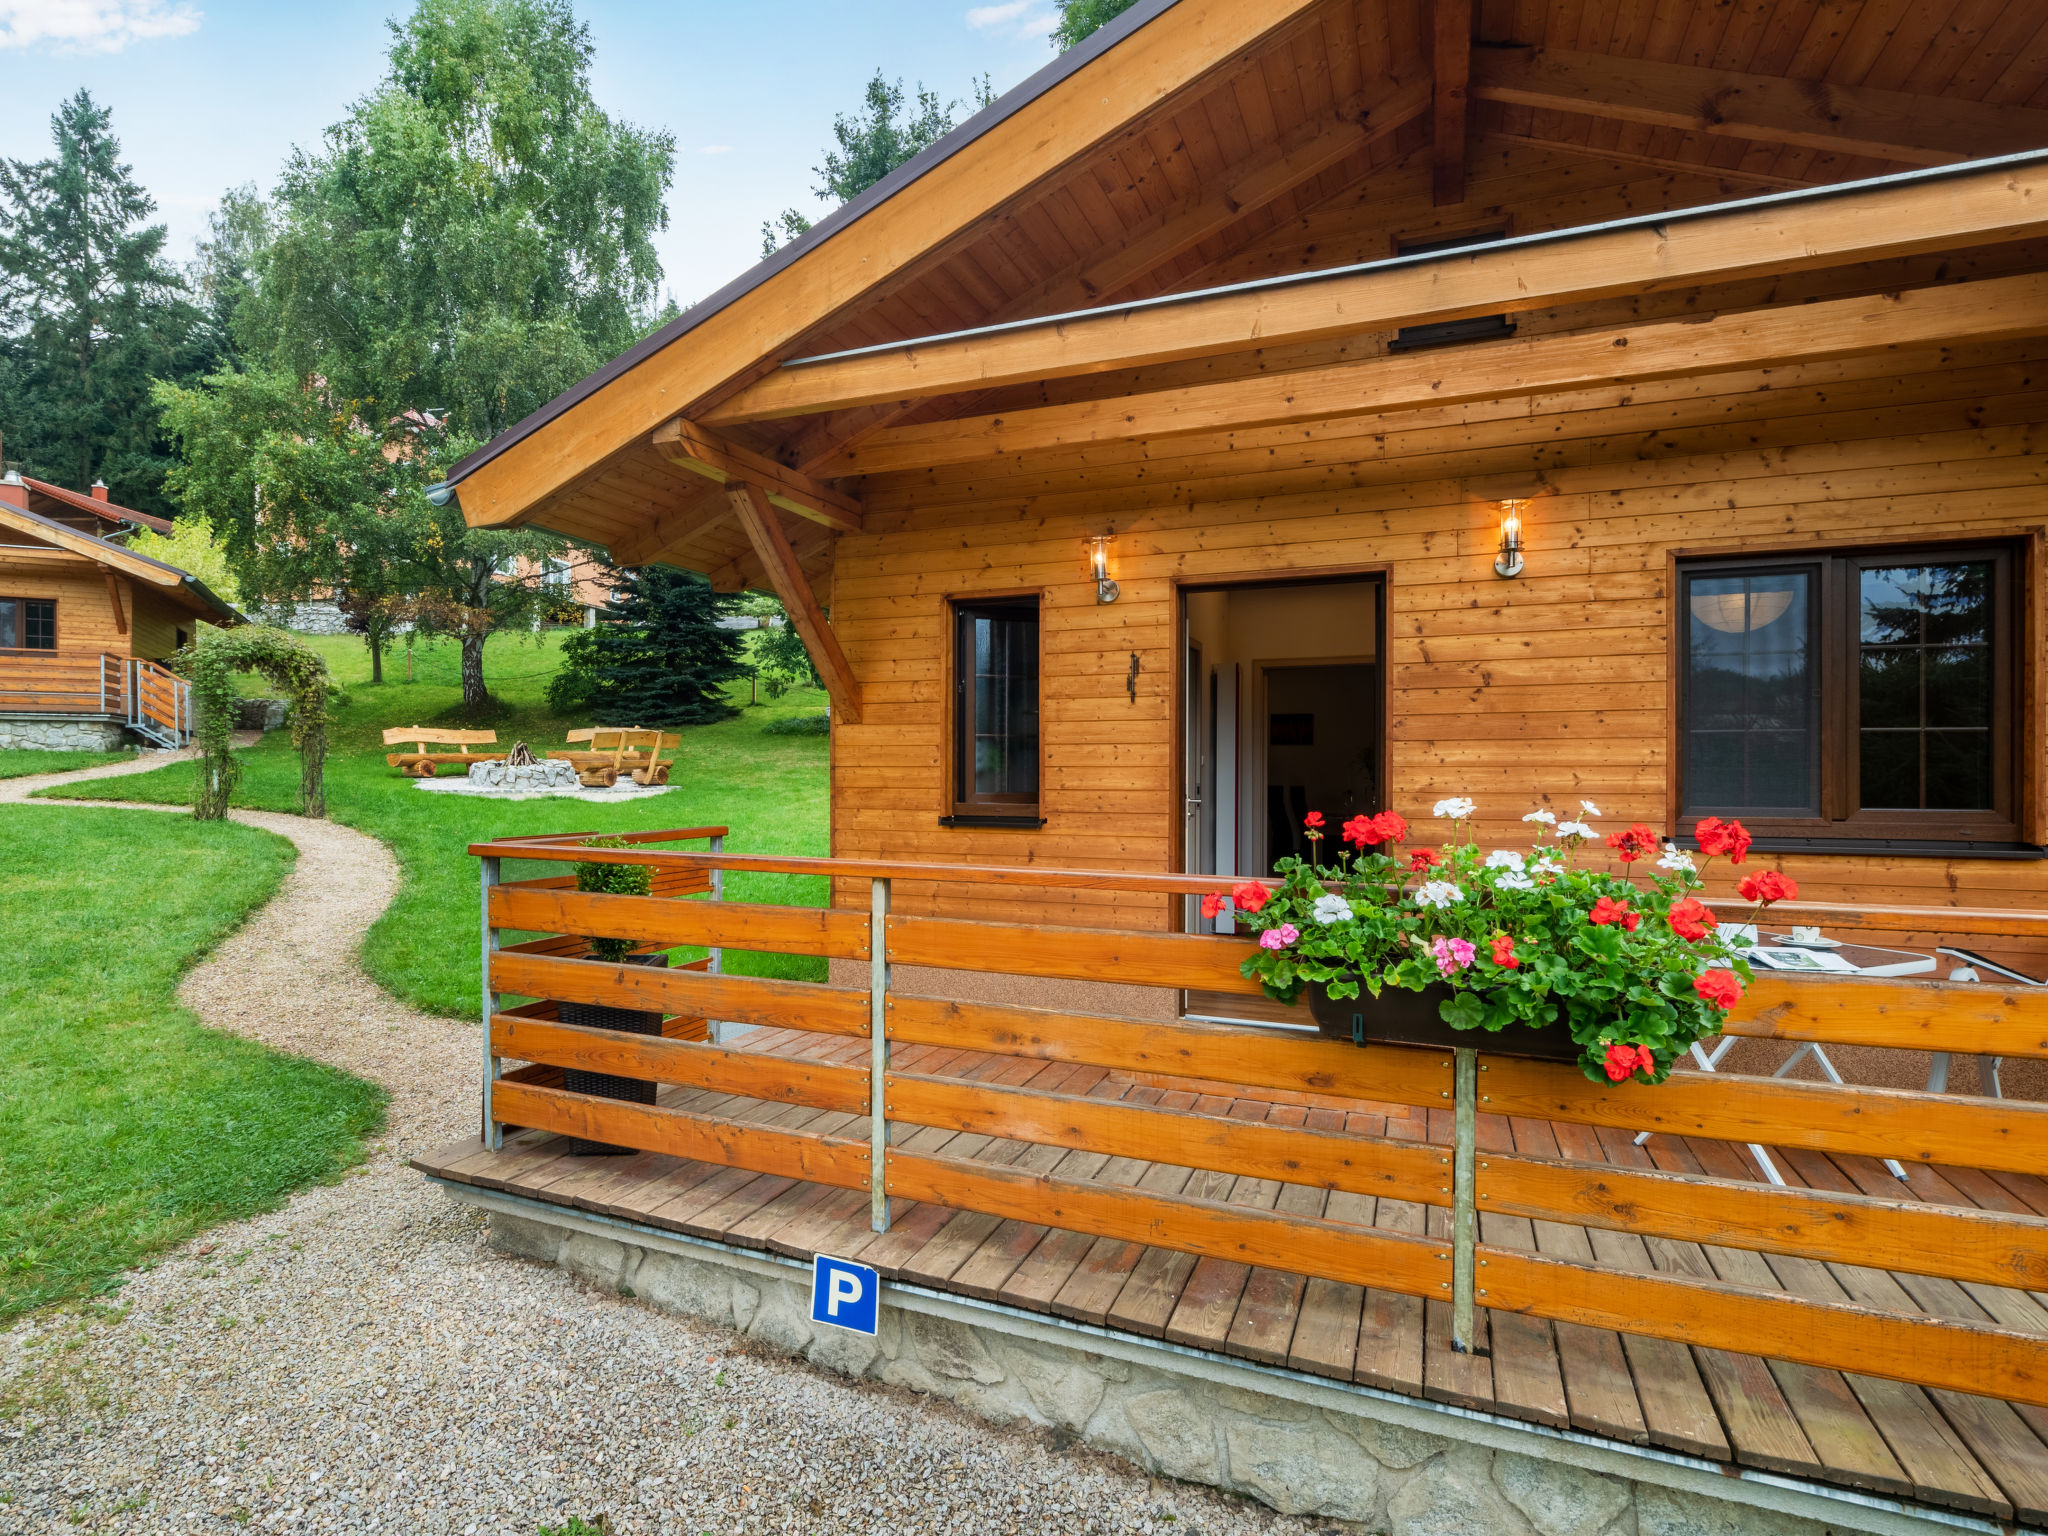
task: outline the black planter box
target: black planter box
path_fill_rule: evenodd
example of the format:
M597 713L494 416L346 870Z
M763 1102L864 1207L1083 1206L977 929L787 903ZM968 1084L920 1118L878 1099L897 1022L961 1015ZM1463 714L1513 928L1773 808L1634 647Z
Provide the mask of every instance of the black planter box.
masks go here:
M652 1036L660 1035L663 1016L660 1011L631 1010L611 1006L560 1001L557 1005L561 1023ZM573 1068L564 1068L564 1088L570 1091L619 1101L652 1106L656 1101L657 1083ZM570 1156L630 1155L635 1149L572 1137ZM630 955L616 963L666 968L670 957L665 953Z
M1462 1047L1478 1049L1493 1055L1571 1063L1581 1060L1582 1050L1563 1018L1538 1028L1514 1025L1500 1031L1457 1029L1442 1020L1440 1006L1457 995L1448 983L1436 983L1421 991L1387 985L1377 999L1362 989L1356 998L1332 999L1326 983L1312 983L1307 994L1311 1012L1323 1037L1364 1045L1373 1042L1440 1049Z

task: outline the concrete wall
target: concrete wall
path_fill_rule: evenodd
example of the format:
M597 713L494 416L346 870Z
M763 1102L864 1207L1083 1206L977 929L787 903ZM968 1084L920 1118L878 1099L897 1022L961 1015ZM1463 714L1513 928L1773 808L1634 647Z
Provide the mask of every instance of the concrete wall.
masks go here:
M1160 1475L1236 1490L1284 1512L1344 1520L1378 1536L1822 1536L1829 1531L1920 1532L1954 1528L1889 1501L1843 1497L1786 1479L1765 1480L1693 1459L1617 1445L1230 1361L1149 1341L894 1285L885 1288L878 1336L872 1339L809 1322L809 1265L629 1228L576 1212L533 1207L472 1186L445 1185L451 1195L491 1210L491 1242L504 1254L560 1265L596 1286L723 1327L832 1371L943 1397L992 1420L1060 1429Z

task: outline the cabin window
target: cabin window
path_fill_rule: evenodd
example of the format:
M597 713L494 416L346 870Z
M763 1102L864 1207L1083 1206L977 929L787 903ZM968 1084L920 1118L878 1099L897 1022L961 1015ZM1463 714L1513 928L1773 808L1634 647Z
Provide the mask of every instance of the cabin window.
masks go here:
M0 598L0 650L13 649L56 650L56 604L54 600Z
M1039 605L1035 599L954 604L954 816L965 818L1037 819L1039 800Z
M1736 815L1783 836L1873 838L1888 841L2012 841L2018 834L2015 798L2016 635L2011 552L2003 547L1837 552L1814 558L1688 564L1679 571L1680 782L1683 816Z

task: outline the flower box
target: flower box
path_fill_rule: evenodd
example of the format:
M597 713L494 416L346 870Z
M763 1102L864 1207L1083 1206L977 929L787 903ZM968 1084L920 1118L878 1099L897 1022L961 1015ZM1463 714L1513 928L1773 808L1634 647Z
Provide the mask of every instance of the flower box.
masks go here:
M1322 1036L1362 1046L1373 1043L1441 1049L1464 1047L1483 1050L1492 1055L1578 1064L1583 1049L1561 1019L1536 1027L1512 1027L1496 1031L1457 1028L1442 1019L1441 1006L1457 997L1456 990L1446 983L1436 983L1417 991L1397 986L1385 987L1378 998L1363 990L1353 998L1333 998L1325 981L1309 985L1308 1004Z

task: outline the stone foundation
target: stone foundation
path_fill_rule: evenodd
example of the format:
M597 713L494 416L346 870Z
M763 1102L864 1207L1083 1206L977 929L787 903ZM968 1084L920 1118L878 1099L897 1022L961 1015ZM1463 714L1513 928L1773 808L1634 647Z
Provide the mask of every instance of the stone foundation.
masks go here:
M121 750L130 744L126 726L117 715L59 715L19 712L0 714L0 749L109 752Z
M828 1369L939 1396L994 1421L1062 1430L1154 1473L1240 1492L1283 1512L1346 1521L1375 1536L1818 1536L1839 1530L1890 1533L2000 1529L1989 1522L1907 1506L1318 1379L908 1286L886 1283L877 1339L809 1322L810 1266L461 1185L443 1184L449 1194L490 1211L492 1244L506 1254L558 1265L597 1286L712 1323Z

